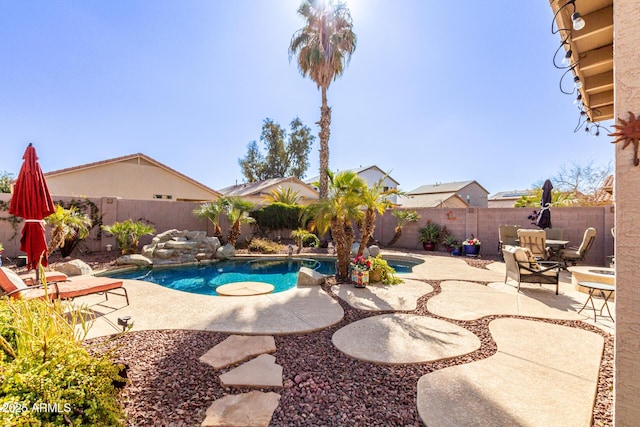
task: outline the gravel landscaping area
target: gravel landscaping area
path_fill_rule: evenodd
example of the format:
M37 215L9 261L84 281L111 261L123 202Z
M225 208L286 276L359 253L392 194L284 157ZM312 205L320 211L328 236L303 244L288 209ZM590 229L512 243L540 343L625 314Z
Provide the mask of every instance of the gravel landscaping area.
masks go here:
M271 426L422 426L416 407L416 383L423 374L447 367L483 359L496 353L496 346L488 327L489 321L502 316L491 316L475 321L449 321L471 331L481 339L481 348L471 354L442 361L412 365L388 366L355 360L338 351L330 341L333 333L347 324L380 313L369 313L354 309L334 295L330 289L335 280L331 278L323 288L340 303L345 312L344 319L338 324L323 330L307 334L276 336L276 362L283 367L284 388L262 390L278 392L282 396L271 422ZM227 338L228 334L201 331L164 330L133 332L117 337L105 337L86 341L93 351L103 352L111 350L115 360L128 365L128 383L122 391L122 400L127 416L127 426L199 426L211 402L226 395L247 392L252 389L222 387L217 377L233 367L216 370L197 359L211 348ZM613 370L613 337L594 327L578 321L548 321L597 333L606 338L593 417L593 426L612 426ZM114 267L117 253L103 253L81 257L96 270ZM440 318L427 311L427 300L440 292L439 282L429 281L435 290L419 299L417 309L408 313ZM470 264L481 269L494 260L464 258ZM54 257L50 258L52 264L63 261ZM450 256L445 252L432 255Z

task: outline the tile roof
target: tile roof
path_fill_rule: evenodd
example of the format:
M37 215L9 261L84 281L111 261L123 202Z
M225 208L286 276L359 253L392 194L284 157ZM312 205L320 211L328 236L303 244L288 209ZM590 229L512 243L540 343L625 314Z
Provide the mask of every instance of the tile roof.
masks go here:
M275 187L285 182L296 183L309 187L310 191L317 191L309 185L294 177L287 177L285 178L274 178L250 183L246 183L229 186L219 190L219 192L226 196L235 196L239 197L256 195L267 194Z
M465 201L454 192L450 192L448 193L439 193L423 194L402 196L398 196L397 203L403 207L415 208L422 207L459 207L460 202L466 206L469 204Z

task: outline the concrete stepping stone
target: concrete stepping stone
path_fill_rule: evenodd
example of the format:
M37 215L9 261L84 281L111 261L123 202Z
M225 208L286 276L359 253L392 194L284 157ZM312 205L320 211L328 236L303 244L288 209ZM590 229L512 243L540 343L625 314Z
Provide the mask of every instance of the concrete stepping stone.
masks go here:
M270 387L283 387L283 381L282 379L283 367L275 363L275 357L268 354L263 354L219 376L222 386L253 387L257 388Z
M273 414L279 403L280 395L273 392L266 393L257 391L250 391L252 392L235 395L228 395L213 402L206 412L206 417L201 426L204 427L219 427L223 426L228 427L268 427Z
M417 383L417 405L419 416L425 425L434 426L473 425L548 426L590 426L592 417L604 340L602 336L585 330L559 325L520 319L496 319L488 325L498 347L497 353L485 359L466 364L449 367L422 376Z
M469 331L449 322L429 317L407 314L384 314L363 319L352 323L335 332L332 338L333 344L342 352L356 359L385 364L400 364L428 362L467 354L480 348L481 343L478 337Z
M276 351L275 341L273 336L254 336L232 335L212 348L206 353L200 357L200 361L208 364L217 369L236 364L261 354L272 353Z
M335 294L354 308L369 311L406 311L415 310L417 306L417 301L420 297L433 291L433 287L427 284L418 281L407 279L403 279L404 283L396 285L370 284L365 288L359 289L350 284L333 285L331 289Z

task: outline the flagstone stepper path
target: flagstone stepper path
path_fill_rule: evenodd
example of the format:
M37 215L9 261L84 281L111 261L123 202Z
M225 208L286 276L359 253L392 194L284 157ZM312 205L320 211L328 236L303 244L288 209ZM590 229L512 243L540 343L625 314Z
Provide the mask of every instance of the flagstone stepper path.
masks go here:
M272 353L276 351L275 341L273 336L256 336L232 335L212 348L200 358L201 362L206 363L217 369L233 365L259 355L267 353Z
M223 426L228 427L267 427L271 420L273 413L277 407L281 396L273 392L265 393L257 391L250 391L252 392L235 395L228 395L216 400L206 411L206 417L201 426L204 427L219 427Z
M251 387L259 388L272 387L283 387L283 381L282 379L283 367L275 363L275 357L268 354L263 354L219 376L222 386Z

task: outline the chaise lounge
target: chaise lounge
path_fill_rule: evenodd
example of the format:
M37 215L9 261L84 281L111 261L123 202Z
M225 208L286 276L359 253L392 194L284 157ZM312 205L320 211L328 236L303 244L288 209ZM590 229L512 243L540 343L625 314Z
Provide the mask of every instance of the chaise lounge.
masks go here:
M107 301L109 293L125 297L128 306L129 302L127 291L123 286L123 281L104 277L86 276L75 278L69 281L48 283L46 293L43 285L28 286L16 273L11 270L4 267L0 267L0 288L4 293L5 296L10 296L14 298L33 299L60 299L71 300L74 298L98 293L99 294L104 293ZM124 292L122 293L115 292L120 289Z

